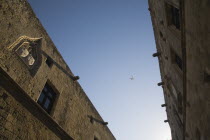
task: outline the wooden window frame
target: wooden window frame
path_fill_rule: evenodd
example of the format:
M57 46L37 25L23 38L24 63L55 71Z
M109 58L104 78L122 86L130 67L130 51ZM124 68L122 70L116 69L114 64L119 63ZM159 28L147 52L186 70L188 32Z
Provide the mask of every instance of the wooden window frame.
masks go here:
M52 111L53 107L55 104L56 100L58 96L54 89L47 83L46 83L41 93L40 94L39 98L38 98L37 102L49 115ZM46 103L49 102L47 106L46 108Z

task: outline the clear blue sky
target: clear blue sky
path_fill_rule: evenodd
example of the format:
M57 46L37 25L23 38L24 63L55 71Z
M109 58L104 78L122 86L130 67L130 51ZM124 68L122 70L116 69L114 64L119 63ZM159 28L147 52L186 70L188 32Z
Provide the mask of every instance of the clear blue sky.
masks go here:
M152 54L156 51L154 37L148 7L147 0L29 0L30 3L38 17L74 74L80 76L79 82L88 96L91 100L105 121L109 122L108 128L110 128L117 140L170 140L170 133L168 124L163 122L166 117L165 108L160 107L164 102L162 88L156 85L160 80L159 68L157 58L153 58ZM130 80L131 74L136 79Z

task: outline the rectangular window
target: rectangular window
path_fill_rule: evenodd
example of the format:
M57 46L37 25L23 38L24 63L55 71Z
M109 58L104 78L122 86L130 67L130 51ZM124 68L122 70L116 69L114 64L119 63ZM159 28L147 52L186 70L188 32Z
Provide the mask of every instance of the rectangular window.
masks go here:
M171 6L171 11L172 17L171 21L172 19L172 24L178 29L180 29L180 14L179 9L175 8L176 7Z
M172 63L177 65L180 70L183 70L183 64L182 60L176 52L171 49L171 57Z
M53 64L53 60L48 56L46 60L46 64L49 65L47 66L51 68Z
M166 4L166 11L168 23L168 25L172 25L175 26L176 29L180 30L180 10L177 8L169 4Z
M175 55L175 62L182 71L182 60L176 53Z
M40 95L40 96L37 102L46 112L50 113L56 98L56 94L52 88L47 84L46 84Z

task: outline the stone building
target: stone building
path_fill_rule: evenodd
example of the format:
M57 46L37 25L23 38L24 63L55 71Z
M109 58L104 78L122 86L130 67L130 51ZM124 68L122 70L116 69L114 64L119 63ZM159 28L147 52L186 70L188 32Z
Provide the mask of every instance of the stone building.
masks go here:
M66 140L116 140L107 126L108 123L103 121L103 120L77 81L79 77L74 75L69 68L58 51L50 38L30 7L29 3L25 0L0 0L0 140L55 140L59 139Z
M167 116L168 118L164 121L169 123L171 130L172 140L210 140L210 25L210 0L149 0L149 9L151 16L154 32L156 44L157 52L153 54L154 57L158 57L161 76L162 81L157 84L163 88L165 103L161 106L166 108Z

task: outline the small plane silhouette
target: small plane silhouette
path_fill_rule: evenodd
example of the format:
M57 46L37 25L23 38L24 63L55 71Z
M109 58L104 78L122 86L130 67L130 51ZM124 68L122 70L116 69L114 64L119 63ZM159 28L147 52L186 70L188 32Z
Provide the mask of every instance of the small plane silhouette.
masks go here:
M130 80L134 80L134 77L132 75L130 79L129 77Z

